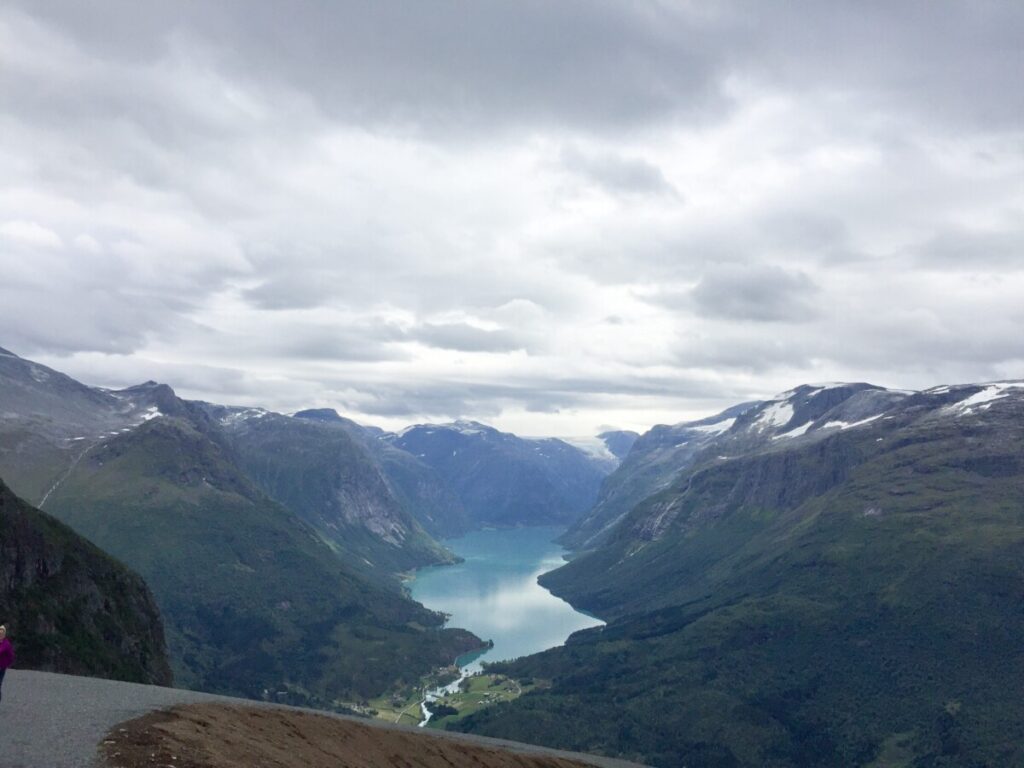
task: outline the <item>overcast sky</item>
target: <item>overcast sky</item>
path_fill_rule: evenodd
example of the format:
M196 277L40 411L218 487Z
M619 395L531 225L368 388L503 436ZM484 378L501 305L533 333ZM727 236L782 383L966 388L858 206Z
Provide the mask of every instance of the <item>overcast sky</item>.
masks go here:
M5 1L0 7L0 345L93 384L122 386L153 378L171 384L182 396L289 411L326 405L365 423L389 427L468 416L525 434L585 435L605 426L641 429L694 417L807 382L856 379L904 388L1024 376L1024 2L652 2L549 0L426 2Z

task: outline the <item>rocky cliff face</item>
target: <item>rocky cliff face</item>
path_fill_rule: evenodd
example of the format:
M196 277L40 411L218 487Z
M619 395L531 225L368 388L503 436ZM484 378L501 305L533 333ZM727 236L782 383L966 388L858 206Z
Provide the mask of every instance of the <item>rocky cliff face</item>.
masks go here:
M395 573L454 560L453 556L427 534L386 475L376 448L380 442L351 421L326 417L326 411L313 412L322 418L290 417L257 409L203 406L216 421L240 467L263 492L313 526L345 559L377 578L386 579Z
M8 624L17 649L17 663L22 667L164 685L171 684L171 673L166 656L163 627L156 604L143 580L49 516L30 507L0 482L0 621Z

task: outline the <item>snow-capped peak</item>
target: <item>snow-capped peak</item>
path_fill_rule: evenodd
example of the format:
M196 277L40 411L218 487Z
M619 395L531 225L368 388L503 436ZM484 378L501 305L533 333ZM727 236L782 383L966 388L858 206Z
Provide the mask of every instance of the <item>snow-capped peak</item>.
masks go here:
M480 434L490 430L491 428L477 422L469 420L460 419L442 426L458 432L464 435L471 435Z

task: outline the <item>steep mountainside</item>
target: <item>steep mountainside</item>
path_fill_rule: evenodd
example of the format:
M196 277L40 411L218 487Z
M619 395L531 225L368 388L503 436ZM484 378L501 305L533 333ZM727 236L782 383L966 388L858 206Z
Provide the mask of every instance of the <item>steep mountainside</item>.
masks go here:
M373 585L344 564L305 523L261 493L231 462L228 454L187 420L163 416L93 448L49 499L52 512L115 556L137 569L152 587L167 623L168 639L177 678L186 685L259 697L265 689L291 691L296 700L328 702L337 697L373 694L399 682L409 682L476 643L467 633L439 629L444 618L393 592Z
M450 562L454 557L430 537L396 497L360 433L354 437L342 422L284 416L259 409L230 408L203 404L204 409L221 425L241 469L262 491L312 525L346 562L381 579L424 565Z
M417 425L385 438L390 444L411 454L433 468L456 493L474 526L484 525L503 526L567 524L571 522L592 505L607 468L584 452L559 439L524 439L475 422L462 421L444 425Z
M171 673L166 656L163 627L156 604L142 579L83 539L66 526L20 500L0 480L0 623L6 623L17 646L18 667L165 685L171 684Z
M920 393L891 392L861 385L799 388L746 412L694 457L689 468L628 512L598 548L543 578L555 592L611 621L607 627L578 634L564 647L501 667L517 675L554 680L551 689L478 714L464 725L477 732L636 756L660 765L773 766L891 765L926 766L1009 765L1024 763L1024 705L1016 694L1024 683L1024 611L1024 382L937 388ZM828 392L825 410L810 402Z
M737 417L757 404L740 404L713 417L693 422L685 422L673 426L659 425L643 435L627 443L629 447L618 466L603 482L596 504L561 537L562 542L575 550L585 550L595 546L635 504L669 483L674 476L689 466L701 449L718 435L732 427ZM611 440L623 449L625 441L616 436L624 433L611 433Z
M454 496L429 467L381 442L373 431L333 415L335 420L293 419L256 408L237 408L181 401L169 387L152 382L118 391L87 387L56 371L0 350L0 470L18 494L45 509L49 496L82 457L99 444L157 417L172 416L194 420L206 437L220 445L263 491L313 525L347 562L389 582L395 572L450 560L452 556L424 531L419 519L441 534L464 531L462 505L447 506Z
M344 550L340 536L329 548L322 534L261 491L243 471L229 431L211 415L209 406L181 401L168 387L151 383L115 392L89 389L51 370L7 353L0 360L0 467L14 487L28 489L40 505L140 573L150 585L164 617L175 676L180 684L259 697L266 690L291 692L293 700L328 703L335 698L378 694L392 685L416 681L420 675L480 643L467 632L440 629L443 617L368 579L364 553L385 551L392 543L353 538L353 550ZM372 505L374 485L365 486L357 468L351 498Z
M294 414L295 418L309 420L342 428L374 457L392 494L431 536L446 538L460 535L472 529L472 524L460 499L433 468L415 456L391 444L382 430L363 426L340 416L332 409L311 409Z

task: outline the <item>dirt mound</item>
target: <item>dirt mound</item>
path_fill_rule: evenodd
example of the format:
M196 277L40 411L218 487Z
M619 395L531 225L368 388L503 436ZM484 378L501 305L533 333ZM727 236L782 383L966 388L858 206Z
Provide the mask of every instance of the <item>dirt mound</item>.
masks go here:
M551 755L517 753L468 743L435 735L383 728L337 718L284 709L195 703L153 713L115 727L100 746L101 757L110 768L172 767L177 768L236 768L243 765L253 768L457 768L464 766L478 768L580 768L585 764Z

